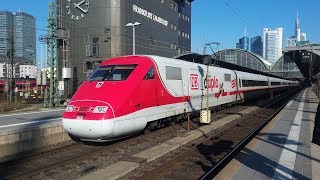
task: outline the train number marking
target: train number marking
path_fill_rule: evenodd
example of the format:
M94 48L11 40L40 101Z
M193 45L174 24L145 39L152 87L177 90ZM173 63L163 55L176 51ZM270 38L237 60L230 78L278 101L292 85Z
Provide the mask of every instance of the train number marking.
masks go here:
M83 120L83 115L77 115L76 119L79 120Z
M198 74L190 74L191 85L191 89L193 90L197 90L199 88L198 83Z

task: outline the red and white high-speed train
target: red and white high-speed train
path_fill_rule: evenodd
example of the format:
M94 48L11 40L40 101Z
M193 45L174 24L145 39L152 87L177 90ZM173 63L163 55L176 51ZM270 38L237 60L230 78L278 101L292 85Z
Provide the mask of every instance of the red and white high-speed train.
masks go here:
M112 58L101 63L81 85L70 101L63 115L62 123L63 127L70 136L85 141L107 141L127 136L138 132L144 129L149 122L153 122L161 119L189 112L197 111L201 109L205 101L208 87L209 105L211 107L237 102L241 102L246 99L269 93L270 90L275 91L287 89L298 85L299 82L260 75L211 66L207 69L207 65L180 60L156 56L149 56L135 55ZM209 78L206 79L207 72Z

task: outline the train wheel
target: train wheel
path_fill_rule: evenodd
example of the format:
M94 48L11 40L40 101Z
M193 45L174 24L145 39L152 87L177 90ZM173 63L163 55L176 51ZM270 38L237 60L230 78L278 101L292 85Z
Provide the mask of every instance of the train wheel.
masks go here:
M182 119L185 120L187 120L188 117L187 113L183 113L182 115Z
M146 133L148 133L156 129L156 127L157 129L159 125L159 121L152 121L154 122L149 122L146 127L144 131Z
M172 126L176 124L175 120L174 119L176 118L170 118L169 121L169 125Z

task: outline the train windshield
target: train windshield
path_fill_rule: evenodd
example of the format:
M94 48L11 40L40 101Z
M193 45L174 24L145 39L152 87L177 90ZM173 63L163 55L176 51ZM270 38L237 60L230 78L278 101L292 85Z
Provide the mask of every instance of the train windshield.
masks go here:
M121 81L126 80L133 71L137 65L109 65L107 66L98 66L92 73L88 78L87 81Z

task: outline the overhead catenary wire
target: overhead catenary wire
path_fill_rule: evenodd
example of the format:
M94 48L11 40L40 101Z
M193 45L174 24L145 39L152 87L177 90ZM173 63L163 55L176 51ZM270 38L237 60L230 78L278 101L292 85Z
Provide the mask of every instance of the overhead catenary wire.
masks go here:
M226 5L226 6L232 10L234 14L238 16L250 29L251 30L257 35L259 34L246 20L240 13L240 12L231 6L230 3L231 1L228 2L224 0L222 0Z

